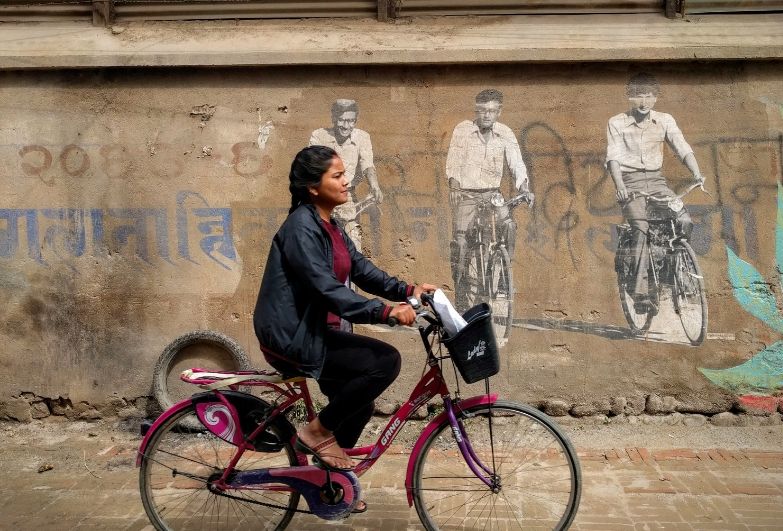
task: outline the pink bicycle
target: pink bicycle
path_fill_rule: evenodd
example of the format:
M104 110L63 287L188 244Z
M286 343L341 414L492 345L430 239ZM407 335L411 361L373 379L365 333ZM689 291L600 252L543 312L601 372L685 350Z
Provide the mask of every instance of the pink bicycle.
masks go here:
M489 376L498 372L499 365L489 306L481 304L466 312L467 327L452 338L445 337L441 322L434 310L417 307L419 331L426 352L427 368L409 398L390 419L375 444L346 450L359 463L352 472L332 471L308 464L307 456L294 450L295 429L289 417L296 410L304 410L308 419L316 414L305 377L283 379L276 373L264 371L212 372L197 368L183 372L182 379L206 389L166 410L149 428L138 451L142 503L154 527L159 530L218 529L284 529L296 513L308 513L329 520L349 517L362 495L359 479L385 453L414 411L440 395L444 409L424 427L410 454L405 481L409 506L413 504L425 529L568 529L578 509L581 489L581 472L573 445L549 417L530 406L499 399L489 388ZM444 377L444 365L451 360L467 383L485 380L485 394L461 399L457 377L455 393L451 392ZM240 385L260 388L260 397L239 391ZM300 508L300 498L304 498L308 508ZM431 306L431 299L425 295L422 300Z

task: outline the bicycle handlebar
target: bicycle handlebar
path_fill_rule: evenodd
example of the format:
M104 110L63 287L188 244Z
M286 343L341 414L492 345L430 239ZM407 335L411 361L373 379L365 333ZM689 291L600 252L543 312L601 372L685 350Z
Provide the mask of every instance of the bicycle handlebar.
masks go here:
M505 202L507 203L504 204L510 208L512 208L522 203L527 203L530 208L534 206L535 196L532 192L528 191L527 192L523 192Z
M408 297L408 304L416 311L416 318L423 318L432 324L440 325L440 321L438 317L428 310L425 306L433 307L433 295L429 293L425 292L422 293L420 301L413 297ZM399 325L399 320L394 317L389 317L385 323L390 327L394 327Z
M365 197L361 200L355 203L356 216L358 217L359 214L371 206L377 203L374 195L370 194Z
M680 200L696 188L700 188L704 193L711 197L711 195L704 187L704 181L699 182L695 182L687 188L682 193L672 196L662 196L651 193L640 191L631 192L629 195L629 201L637 197L645 197L657 203L671 203L669 202Z
M471 198L475 200L477 204L484 204L489 203L496 207L505 206L509 208L513 208L524 202L528 204L528 206L532 208L536 195L529 191L521 192L515 196L507 200L503 196L498 190L490 199L480 199L475 197ZM469 195L474 195L482 193L467 189L453 188L450 190Z

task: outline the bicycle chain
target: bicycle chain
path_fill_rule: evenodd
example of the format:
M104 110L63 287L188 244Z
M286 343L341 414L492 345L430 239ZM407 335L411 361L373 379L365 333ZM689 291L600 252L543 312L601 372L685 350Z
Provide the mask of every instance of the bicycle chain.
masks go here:
M211 489L208 485L208 490L214 494L220 496L239 501L263 506L271 508L276 508L288 511L292 511L297 513L310 514L314 514L312 511L295 508L291 508L287 506L277 505L250 499L229 494L225 492Z

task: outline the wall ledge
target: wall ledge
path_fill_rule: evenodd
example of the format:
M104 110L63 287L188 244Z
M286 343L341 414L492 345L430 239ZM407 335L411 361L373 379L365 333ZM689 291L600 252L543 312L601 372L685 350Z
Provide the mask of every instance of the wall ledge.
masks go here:
M368 19L331 19L163 22L134 22L106 28L75 22L39 23L0 23L0 68L5 70L118 67L330 65L401 65L490 63L638 61L737 60L766 60L783 58L783 13L775 14L707 15L671 20L657 14L612 15L465 17L423 17L386 23Z

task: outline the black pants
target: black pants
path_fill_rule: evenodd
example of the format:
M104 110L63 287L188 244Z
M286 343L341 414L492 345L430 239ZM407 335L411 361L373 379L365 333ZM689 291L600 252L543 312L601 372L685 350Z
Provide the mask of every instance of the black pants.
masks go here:
M325 337L325 342L327 351L324 366L318 382L321 390L329 401L318 415L323 426L334 433L336 439L341 448L351 448L355 446L364 428L374 412L374 399L381 395L398 376L401 366L401 356L395 347L375 339L347 332L329 329ZM267 357L267 361L284 374L297 374L296 369L289 367L281 360Z
M321 390L330 401L318 415L323 426L333 432L339 445L344 448L351 448L355 446L364 428L374 412L374 399L381 395L398 376L401 366L401 356L395 347L373 338L336 330L329 330L325 338L327 353L321 377L317 380Z

